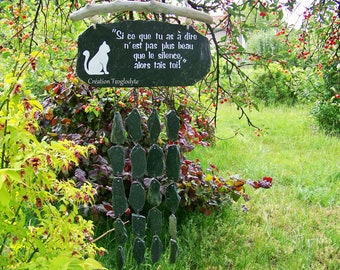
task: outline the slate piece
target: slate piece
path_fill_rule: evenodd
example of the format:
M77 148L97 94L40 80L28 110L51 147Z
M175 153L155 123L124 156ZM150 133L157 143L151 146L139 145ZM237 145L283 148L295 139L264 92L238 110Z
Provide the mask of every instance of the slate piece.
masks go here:
M149 136L153 143L154 143L157 141L161 131L161 126L157 110L154 109L150 115L147 121Z
M167 152L166 161L166 175L170 181L171 180L172 180L177 182L180 178L180 168L181 164L180 159L180 154L179 149L177 145L170 145L168 148Z
M132 178L135 179L139 179L143 177L146 171L147 164L146 159L146 155L145 151L142 147L142 146L138 144L134 146L131 151L131 164Z
M146 217L142 215L136 214L132 214L132 231L134 235L139 237L142 238L145 236L146 224Z
M125 226L123 222L120 218L117 218L114 223L115 233L116 243L117 241L118 245L123 245L127 240L127 232Z
M129 198L128 200L130 205L133 209L134 211L138 213L143 209L145 202L146 196L146 192L144 188L140 182L134 181L131 185L129 194Z
M167 186L165 193L165 199L166 207L174 214L176 211L179 205L180 199L180 197L177 192L177 188L176 183L173 183Z
M150 184L147 196L147 199L150 205L154 206L158 206L161 204L162 200L162 196L160 191L160 187L161 185L159 181L155 179L152 179Z
M112 203L113 209L115 214L120 217L122 215L123 215L128 206L127 205L127 200L125 194L125 190L123 182L123 179L120 177L115 177L112 183Z
M164 173L165 166L164 163L164 154L163 149L159 146L155 144L153 144L149 150L148 156L147 159L147 170L148 176L153 177L161 177Z
M176 261L178 254L178 245L176 240L172 239L170 239L170 260L169 260L171 264L174 264Z
M147 220L147 226L149 231L154 235L158 235L161 233L162 229L162 212L158 209L156 207L149 209Z
M171 239L176 239L177 237L177 219L175 215L173 214L172 213L169 217L169 232Z
M138 142L142 139L143 135L141 127L141 117L137 109L135 107L128 115L125 122L129 136L131 137L134 142Z
M166 118L166 129L168 140L174 142L178 140L178 134L180 126L180 121L175 111L173 110L171 110L167 113Z
M145 257L145 250L146 248L145 241L138 237L137 236L134 240L133 247L133 256L135 259L138 265L140 265L143 261L144 263Z
M159 237L158 235L154 235L152 239L151 248L151 259L153 264L157 262L161 257L161 255L163 251L163 246L162 242Z
M110 147L108 150L108 154L111 166L115 175L121 175L124 169L125 163L125 154L124 149L123 147L119 145L117 145Z
M124 143L126 138L125 133L125 131L121 114L117 111L115 113L114 111L114 116L112 126L111 136L110 138L112 143L115 144L122 144Z
M119 270L122 269L123 269L125 262L125 256L123 248L121 245L119 245L116 252L116 258L117 266Z

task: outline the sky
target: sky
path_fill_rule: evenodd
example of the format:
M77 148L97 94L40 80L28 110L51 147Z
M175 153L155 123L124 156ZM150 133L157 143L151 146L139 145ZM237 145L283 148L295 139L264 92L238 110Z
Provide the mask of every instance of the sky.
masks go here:
M289 25L296 25L293 27L298 28L301 26L301 25L303 17L303 12L305 11L306 7L309 7L310 5L314 0L297 0L296 2L295 9L291 12L287 10L284 10L285 17L284 15L284 17L286 21L287 21Z

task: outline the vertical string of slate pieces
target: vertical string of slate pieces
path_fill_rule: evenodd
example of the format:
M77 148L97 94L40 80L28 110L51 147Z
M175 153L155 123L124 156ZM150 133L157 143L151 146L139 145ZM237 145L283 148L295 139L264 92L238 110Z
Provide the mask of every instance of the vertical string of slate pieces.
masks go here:
M151 250L151 257L152 263L157 262L160 258L163 251L163 245L161 240L159 236L162 231L162 213L157 207L161 204L162 200L162 196L160 190L161 185L157 178L163 177L165 168L164 163L164 153L162 148L158 145L156 143L158 140L161 130L161 126L157 110L154 109L148 119L147 124L149 133L149 137L152 142L152 145L149 150L147 161L147 173L150 178L152 178L149 188L147 198L148 202L152 208L148 212L147 226L152 235Z
M112 183L112 205L114 210L114 214L118 216L114 223L115 233L117 245L116 259L118 268L121 269L123 268L125 261L125 257L123 247L124 244L127 240L127 234L125 226L121 218L128 206L127 201L125 194L125 190L122 175L124 169L125 163L125 151L123 145L126 139L125 135L125 131L122 118L119 112L115 112L112 125L111 140L114 145L108 149L108 154L113 172L115 176Z
M144 240L146 227L146 217L140 214L144 207L146 196L145 190L141 182L143 181L145 175L147 163L146 158L146 153L142 146L139 143L143 136L141 125L141 117L137 109L135 107L129 114L126 119L126 127L129 135L135 145L132 149L130 154L132 179L133 181L130 188L129 199L129 203L135 213L132 214L132 231L135 237L133 244L133 256L139 266L145 259L145 253L146 245Z
M165 197L166 207L171 211L171 215L169 217L169 233L171 238L170 241L170 263L174 263L176 260L178 252L178 245L176 240L177 236L177 219L175 215L180 202L180 198L177 192L177 186L176 182L180 180L180 150L178 144L170 144L167 149L166 164L166 175L168 179L171 183L167 187L165 193ZM180 122L175 111L170 109L166 116L166 129L167 135L169 142L176 142L178 139L178 134L180 126Z

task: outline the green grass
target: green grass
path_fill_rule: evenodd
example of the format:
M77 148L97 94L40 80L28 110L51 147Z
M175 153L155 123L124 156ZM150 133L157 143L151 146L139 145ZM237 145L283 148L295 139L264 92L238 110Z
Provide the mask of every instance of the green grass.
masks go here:
M230 140L218 140L214 146L207 148L197 148L186 157L191 158L199 158L204 166L210 163L217 165L222 176L231 173L239 173L243 178L256 180L266 176L273 176L273 187L269 190L246 188L251 200L245 204L250 210L246 213L241 211L242 200L230 207L226 205L210 216L204 216L198 212L178 216L180 224L178 241L180 246L179 255L176 265L168 265L168 248L161 261L153 266L149 265L142 266L138 269L293 269L340 269L340 142L338 138L330 137L315 129L307 108L293 107L264 108L259 112L250 113L253 123L264 128L262 136L257 137L252 128L248 127L245 120L238 120L239 112L228 105L220 108L217 131L217 136L223 138L231 137L239 127L244 136L239 135ZM131 255L127 254L127 269L135 269ZM107 261L108 256L102 259L109 269L113 269L111 265L113 254L111 254L111 262Z

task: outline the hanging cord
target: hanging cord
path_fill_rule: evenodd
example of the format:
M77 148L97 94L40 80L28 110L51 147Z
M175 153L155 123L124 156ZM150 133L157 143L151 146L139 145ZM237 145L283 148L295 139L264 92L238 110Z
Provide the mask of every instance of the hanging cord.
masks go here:
M189 30L189 26L193 23L191 19L188 17L187 16L185 23L187 26L187 30ZM188 0L183 1L185 2L185 7L189 8L189 5Z
M139 102L139 94L136 87L134 87L132 91L133 99L134 97L135 108L138 108Z

